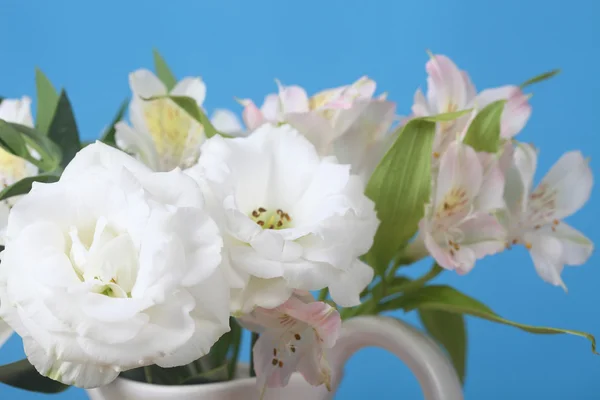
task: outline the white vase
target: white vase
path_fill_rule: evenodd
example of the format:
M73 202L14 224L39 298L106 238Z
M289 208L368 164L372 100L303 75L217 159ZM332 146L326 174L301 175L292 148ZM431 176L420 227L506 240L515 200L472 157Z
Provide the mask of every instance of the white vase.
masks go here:
M372 346L380 347L396 355L412 370L419 382L426 400L463 400L461 385L451 364L436 343L411 326L392 318L368 316L354 318L344 322L341 335L332 352L329 360L333 371L332 392L328 392L324 387L313 387L306 383L301 375L297 373L293 375L288 386L281 389L269 389L264 400L332 400L343 375L343 367L347 360L359 349ZM248 378L248 367L243 365L239 367L240 379L227 382L197 385L175 386L165 386L143 383L119 378L112 383L104 387L87 391L91 400L255 400L259 397L255 378Z

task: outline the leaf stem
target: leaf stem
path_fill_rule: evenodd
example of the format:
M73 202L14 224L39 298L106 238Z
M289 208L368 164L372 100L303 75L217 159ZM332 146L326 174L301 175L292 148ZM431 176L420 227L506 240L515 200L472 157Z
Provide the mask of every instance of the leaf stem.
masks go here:
M153 382L153 378L151 366L144 366L144 372L146 380L146 382L152 384Z

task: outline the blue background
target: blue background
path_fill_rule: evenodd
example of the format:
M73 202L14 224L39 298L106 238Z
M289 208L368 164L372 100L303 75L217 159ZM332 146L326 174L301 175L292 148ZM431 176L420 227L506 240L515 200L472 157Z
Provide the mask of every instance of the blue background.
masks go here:
M425 85L426 49L449 55L470 74L478 89L524 80L552 68L563 68L561 76L532 88L533 116L519 140L535 142L541 149L538 180L565 150L581 149L592 158L591 165L598 176L600 112L598 66L600 3L594 0L412 1L303 0L294 2L234 0L174 1L49 1L3 0L0 4L0 94L7 97L34 95L34 66L40 66L57 86L67 87L83 137L93 139L108 124L120 102L129 94L127 74L136 68L152 66L151 48L158 47L178 76L201 75L208 85L206 106L239 109L232 96L249 97L261 102L264 95L275 90L274 78L303 85L309 92L348 83L366 73L378 82L379 92L388 91L402 113L408 113L416 87ZM564 336L539 336L472 318L468 319L469 339L468 375L465 389L467 399L600 399L600 357L594 356L586 339ZM472 273L462 278L447 272L440 279L483 301L502 315L520 322L577 329L600 334L599 302L600 258L596 253L584 267L568 268L563 275L570 293L543 283L537 276L525 250L515 249L479 263ZM423 398L419 386L406 367L382 350L366 349L354 356L337 398L412 399ZM596 188L588 205L568 221L598 243L600 239L598 193ZM0 351L0 364L23 356L20 340L14 336ZM43 396L19 391L0 385L0 399L37 399ZM85 399L83 391L72 388L55 399ZM416 324L415 315L396 315ZM426 267L420 265L412 273L423 273Z

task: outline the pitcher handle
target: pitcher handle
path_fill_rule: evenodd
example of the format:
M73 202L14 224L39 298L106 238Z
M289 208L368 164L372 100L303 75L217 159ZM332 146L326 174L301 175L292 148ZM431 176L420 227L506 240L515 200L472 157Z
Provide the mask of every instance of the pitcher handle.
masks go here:
M350 319L344 322L342 332L333 350L333 354L337 365L342 367L355 352L365 347L373 346L382 348L394 354L406 364L417 378L423 391L425 400L463 400L463 393L461 384L453 367L439 346L431 339L411 326L393 318L374 316L365 316Z

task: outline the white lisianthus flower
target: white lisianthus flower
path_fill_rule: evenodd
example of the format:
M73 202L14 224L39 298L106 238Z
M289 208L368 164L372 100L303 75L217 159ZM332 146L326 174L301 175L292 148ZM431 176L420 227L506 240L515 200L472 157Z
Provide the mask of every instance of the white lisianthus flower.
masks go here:
M201 190L195 182L178 169L165 173L156 173L120 151L97 142L81 150L66 168L59 182L50 184L35 184L13 209L9 218L6 249L3 253L0 274L0 316L23 338L26 356L41 374L64 383L86 388L102 386L114 380L121 371L151 364L168 367L186 364L206 354L221 335L229 330L229 294L227 284L218 268L222 241L215 223L204 210Z
M537 151L533 146L519 142L515 147L511 167L507 172L505 194L506 209L501 218L508 232L506 247L514 245L524 245L529 251L538 275L545 281L566 290L561 274L565 265L582 265L588 260L594 249L593 241L561 220L573 214L585 204L590 196L593 184L593 175L588 162L579 151L567 152L557 161L534 190L533 179L537 165Z
M186 168L194 164L197 160L201 143L205 140L204 128L174 102L169 99L146 100L153 97L164 95L185 96L193 98L200 108L205 98L206 90L205 85L201 79L189 77L183 79L169 92L161 81L150 70L140 69L130 74L129 81L133 96L129 109L132 126L120 121L116 126L116 141L119 148L133 155L155 171L169 171L177 167Z
M216 136L205 142L197 167L187 170L210 194L215 210L213 214L222 230L225 242L223 267L227 272L232 290L232 309L234 313L251 311L256 306L267 308L277 307L287 300L295 289L316 290L328 287L334 301L343 306L353 306L359 304L359 294L372 279L373 270L357 259L371 247L378 224L373 203L363 193L363 183L359 177L350 173L350 166L338 164L334 158L321 158L308 140L288 125L277 127L266 123L248 137L228 139Z

